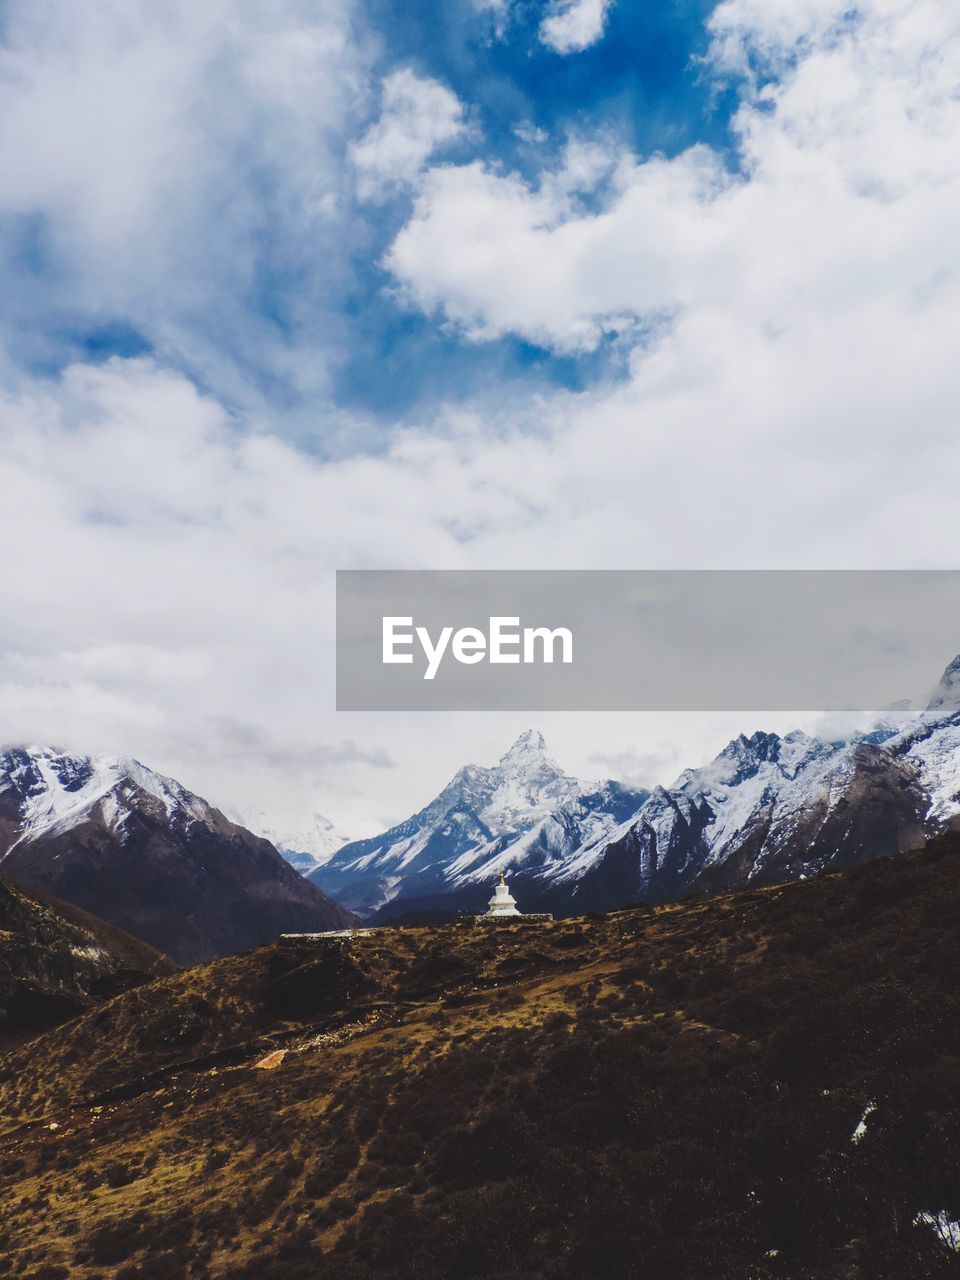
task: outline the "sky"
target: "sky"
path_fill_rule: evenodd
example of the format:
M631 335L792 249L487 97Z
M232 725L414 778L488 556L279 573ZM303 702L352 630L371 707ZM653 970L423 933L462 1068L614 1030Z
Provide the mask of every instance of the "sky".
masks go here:
M258 809L295 825L317 809L351 834L369 834L428 801L462 762L492 763L530 716L337 714L333 708L333 571L338 568L956 568L958 534L960 13L931 0L733 0L647 4L626 0L269 0L0 0L0 590L6 609L0 649L0 739L138 756L229 810ZM788 713L749 721L729 716L610 714L534 717L560 762L576 774L661 782L713 755L733 732L803 723Z

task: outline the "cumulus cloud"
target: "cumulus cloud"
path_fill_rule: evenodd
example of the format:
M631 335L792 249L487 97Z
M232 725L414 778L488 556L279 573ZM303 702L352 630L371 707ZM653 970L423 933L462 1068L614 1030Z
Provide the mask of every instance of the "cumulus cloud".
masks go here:
M755 89L748 86L734 125L740 153L735 171L710 149L699 145L673 157L638 158L624 151L611 179L605 176L586 203L570 196L564 164L531 182L481 162L427 172L412 217L395 240L386 260L410 302L453 323L474 341L513 334L558 350L591 349L632 323L651 326L657 335L669 319L674 341L651 352L678 350L686 334L721 322L726 334L738 330L757 372L788 350L812 358L826 332L855 354L864 333L889 318L888 345L912 349L917 307L926 314L934 342L954 288L955 243L950 229L960 213L960 181L952 158L960 137L960 109L952 89L960 59L956 23L935 4L903 6L881 0L860 8L854 20L845 8L819 0L792 14L747 0L728 0L712 16L713 61L727 73L750 58L785 59L793 69Z
M613 175L606 207L599 215L585 210L578 196L599 177L607 181L606 150L570 147L562 167L542 175L535 187L480 162L431 170L426 176L411 219L393 243L385 262L403 287L406 297L427 313L440 312L473 340L490 340L511 333L562 351L593 350L606 334L620 332L653 313L669 311L689 301L705 279L723 273L722 289L740 264L722 254L725 225L710 210L731 183L714 154L701 146L672 161L657 158L642 164L624 156Z
M541 23L539 33L540 41L561 56L582 51L594 44L602 37L612 0L553 0L549 11Z
M409 68L392 73L383 82L381 115L352 149L352 159L358 173L358 184L362 195L369 197L385 190L412 183L420 173L425 163L437 149L465 134L464 109L457 96L436 80L416 76Z
M749 77L757 70L780 75L800 58L831 47L862 20L867 12L859 8L838 4L836 0L799 0L794 4L770 4L760 0L723 0L706 20L711 42L707 60L715 70ZM903 15L901 6L872 6L872 19L884 10L892 16Z

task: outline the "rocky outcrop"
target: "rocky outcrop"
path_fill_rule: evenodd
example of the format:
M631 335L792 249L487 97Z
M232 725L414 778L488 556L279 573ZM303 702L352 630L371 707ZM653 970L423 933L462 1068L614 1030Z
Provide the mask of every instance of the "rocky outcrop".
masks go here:
M95 1003L158 976L173 972L177 966L153 948L72 906L18 886L0 876L0 1042L26 1036L75 1016Z

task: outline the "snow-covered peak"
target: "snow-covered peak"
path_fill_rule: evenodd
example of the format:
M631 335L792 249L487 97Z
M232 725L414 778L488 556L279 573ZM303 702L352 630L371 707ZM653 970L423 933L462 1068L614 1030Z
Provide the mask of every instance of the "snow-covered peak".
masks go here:
M952 714L960 709L960 654L948 664L931 696L926 709L928 713L937 713L941 715Z
M754 778L759 786L766 780L779 777L787 779L793 778L818 756L833 753L842 743L831 743L811 737L799 729L782 736L760 730L748 737L742 734L730 741L716 757L705 766L685 770L672 785L669 792L713 796L740 788Z
M488 824L492 823L494 828L513 825L525 814L531 818L545 813L561 802L580 794L585 785L566 774L547 752L543 735L536 731L525 731L501 758L497 767L491 771L494 788L487 806L481 815Z
M75 756L47 747L33 745L9 749L0 756L0 794L12 793L20 817L14 843L63 833L89 820L98 821L111 830L121 831L133 807L143 803L143 796L159 806L168 821L176 815L186 822L206 819L211 812L208 805L172 779L164 777L131 758L111 756Z
M500 758L499 763L492 768L475 765L464 765L431 804L408 821L419 829L444 821L451 811L471 812L492 832L527 828L560 803L584 793L588 786L567 775L547 752L543 735L534 730L524 732Z
M533 729L528 729L522 733L505 753L500 758L500 768L521 767L532 762L537 762L546 756L546 744L542 733Z
M754 775L763 763L777 763L780 754L781 738L775 734L758 731L748 737L742 733L722 750L713 763L719 780L734 784Z
M300 821L286 821L262 810L236 813L234 820L273 844L289 862L304 874L325 864L338 850L349 842L349 838L322 814L315 812Z

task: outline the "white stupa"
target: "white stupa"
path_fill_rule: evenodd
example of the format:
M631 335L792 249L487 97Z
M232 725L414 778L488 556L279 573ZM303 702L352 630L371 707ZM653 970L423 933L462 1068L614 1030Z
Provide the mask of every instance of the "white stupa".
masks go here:
M486 918L494 917L499 918L521 916L515 900L511 895L505 881L504 873L501 871L498 882L495 887L493 895L489 901Z

